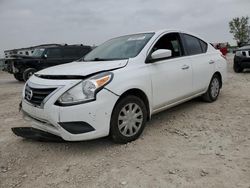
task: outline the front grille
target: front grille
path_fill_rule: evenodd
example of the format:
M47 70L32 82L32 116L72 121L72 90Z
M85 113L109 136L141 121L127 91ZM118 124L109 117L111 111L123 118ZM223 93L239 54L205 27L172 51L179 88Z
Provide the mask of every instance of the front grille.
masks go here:
M47 96L53 92L56 88L32 88L27 85L26 84L25 93L25 99L30 103L37 106L41 106L41 104Z

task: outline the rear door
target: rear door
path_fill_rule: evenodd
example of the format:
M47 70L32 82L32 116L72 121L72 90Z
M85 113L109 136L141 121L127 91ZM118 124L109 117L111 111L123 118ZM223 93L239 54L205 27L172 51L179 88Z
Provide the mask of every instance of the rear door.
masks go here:
M208 44L202 40L198 38L191 35L182 33L181 35L182 43L183 41L184 50L186 54L189 58L192 65L193 75L193 90L194 94L202 92L207 89L213 74L214 73L215 65L214 66L215 60L213 59L213 55L207 53Z
M76 47L67 47L63 48L63 55L64 61L65 63L72 62L80 58L80 56L78 52L79 52L79 49Z
M73 47L69 46L64 48L63 49L63 53L64 61L69 62L75 61L79 59L84 57L87 53L91 51L91 48L89 47L79 46L75 46Z
M45 53L46 57L43 61L44 68L47 67L58 65L64 63L62 60L63 59L62 56L62 49L60 48L50 48L46 49Z

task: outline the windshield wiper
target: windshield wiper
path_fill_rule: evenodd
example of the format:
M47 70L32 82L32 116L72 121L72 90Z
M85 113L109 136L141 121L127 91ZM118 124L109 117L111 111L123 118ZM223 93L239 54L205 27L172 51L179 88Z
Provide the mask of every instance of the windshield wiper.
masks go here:
M126 58L109 58L111 59L105 58L107 59L101 58L93 58L95 59L85 60L84 58L84 61L112 61L119 60L128 59Z
M108 61L113 59L109 59L99 58L95 58L87 61Z

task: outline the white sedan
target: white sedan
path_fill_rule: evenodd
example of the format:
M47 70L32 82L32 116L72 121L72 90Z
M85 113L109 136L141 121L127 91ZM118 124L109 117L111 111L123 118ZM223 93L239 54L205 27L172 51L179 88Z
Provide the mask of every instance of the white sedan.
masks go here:
M24 118L30 122L32 128L12 128L13 132L21 137L32 138L39 136L54 136L67 141L74 141L87 140L104 137L109 135L115 142L126 143L137 139L143 131L146 123L152 115L171 107L200 96L207 102L214 102L219 95L222 86L226 79L227 62L220 52L216 50L206 41L191 34L179 31L161 30L162 31L140 33L118 37L107 41L86 55L83 60L53 67L35 73L25 84L21 106Z

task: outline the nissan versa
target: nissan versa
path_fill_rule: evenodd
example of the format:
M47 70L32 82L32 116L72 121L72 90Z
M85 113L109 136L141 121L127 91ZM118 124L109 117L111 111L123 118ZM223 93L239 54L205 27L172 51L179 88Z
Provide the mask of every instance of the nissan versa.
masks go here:
M45 69L34 74L26 83L24 87L21 108L25 119L31 122L32 127L20 128L21 127L11 128L16 135L28 138L43 136L54 136L67 141L76 141L93 139L109 135L115 142L126 143L137 139L143 131L146 121L150 119L152 115L193 98L200 96L207 102L212 102L216 100L220 92L222 85L226 79L226 73L227 63L224 57L207 42L193 35L178 31L163 30L163 31L141 33L114 38L102 44L86 55L82 61L57 66Z

